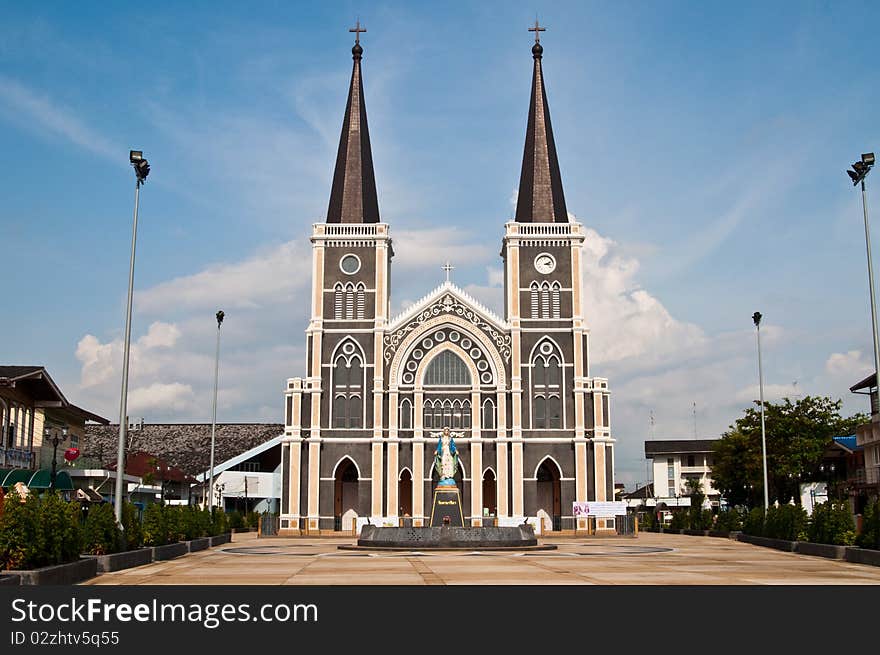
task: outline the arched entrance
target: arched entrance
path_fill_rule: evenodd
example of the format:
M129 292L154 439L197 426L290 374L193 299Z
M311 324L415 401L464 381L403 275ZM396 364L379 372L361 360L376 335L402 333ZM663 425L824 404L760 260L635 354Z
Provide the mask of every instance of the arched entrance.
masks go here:
M356 512L358 507L358 471L351 459L345 458L337 465L334 486L334 530L341 531L342 527L342 515L351 508Z
M412 517L412 475L408 469L404 469L400 474L399 478L398 489L399 515L401 517L407 516Z
M491 469L487 469L483 475L482 488L482 494L484 513L488 510L488 515L492 517L497 516L497 505L496 501L497 495L495 474Z
M553 461L546 458L541 464L537 472L537 507L547 512L552 518L552 530L557 531L561 530L561 473Z

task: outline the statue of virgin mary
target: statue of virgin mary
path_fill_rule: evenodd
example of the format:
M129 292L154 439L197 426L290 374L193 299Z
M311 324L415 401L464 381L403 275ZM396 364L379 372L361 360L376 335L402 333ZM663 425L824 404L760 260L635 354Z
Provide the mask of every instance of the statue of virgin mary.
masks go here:
M454 476L458 468L458 460L457 449L452 435L448 427L443 429L438 441L435 451L434 466L439 478L438 486L455 486Z

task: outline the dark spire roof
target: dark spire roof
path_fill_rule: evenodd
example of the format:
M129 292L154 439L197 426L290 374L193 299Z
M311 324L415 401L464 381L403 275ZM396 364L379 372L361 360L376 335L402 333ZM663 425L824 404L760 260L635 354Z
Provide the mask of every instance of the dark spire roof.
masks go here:
M516 222L567 223L568 218L544 82L542 68L542 58L543 48L538 40L538 34L536 30L536 42L532 49L534 65L530 104L524 152L515 218Z
M376 223L380 220L364 97L361 69L362 50L357 33L358 40L352 49L354 63L345 115L343 122L327 215L327 223Z

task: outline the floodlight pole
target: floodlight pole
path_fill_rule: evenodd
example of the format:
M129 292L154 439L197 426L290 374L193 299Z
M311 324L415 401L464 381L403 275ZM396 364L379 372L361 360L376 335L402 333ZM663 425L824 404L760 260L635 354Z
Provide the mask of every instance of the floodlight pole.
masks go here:
M875 374L880 374L880 341L878 341L878 327L875 294L875 288L873 272L872 256L866 196L866 190L864 177L861 178L861 192L863 203L863 210L866 240L866 245L868 268L869 285L871 308L873 339L873 346ZM877 386L876 380L874 385Z
M209 484L207 494L209 505L213 510L214 502L213 497L214 475L215 440L216 422L219 368L220 330L225 314L222 310L216 313L217 327L216 347L215 356L215 369L212 420L211 436L210 465Z
M760 332L760 326L761 314L756 311L752 318L756 327L758 355L760 407L761 421L762 453L763 477L764 499L764 508L766 513L769 507L769 497L766 440L765 422L764 393L762 363Z
M136 185L130 263L124 343L124 353L121 389L119 431L115 493L115 517L117 524L122 524L122 511L125 457L125 445L127 430L127 400L132 307L134 266L135 262L137 226L138 222L139 189L144 180L140 175L136 173Z

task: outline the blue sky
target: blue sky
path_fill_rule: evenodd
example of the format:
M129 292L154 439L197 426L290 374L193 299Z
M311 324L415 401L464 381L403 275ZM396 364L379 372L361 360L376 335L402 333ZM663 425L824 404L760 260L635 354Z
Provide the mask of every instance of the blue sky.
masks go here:
M154 168L142 195L136 271L132 411L150 420L209 420L215 310L226 310L219 420L279 420L283 379L302 373L308 280L302 279L311 225L324 215L350 71L351 26L358 15L366 26L364 78L381 212L394 234L393 308L415 301L443 279L439 266L447 257L456 264L455 281L491 306L501 305L499 242L519 177L531 72L529 25L537 9L545 31L545 75L568 207L592 232L585 278L596 374L610 377L620 476L631 483L643 478L642 445L653 410L657 437L691 437L695 402L698 434L711 437L727 427L756 394L752 311L765 313L765 372L769 397L816 392L844 398L847 411L863 410L865 403L846 389L870 370L870 323L860 199L843 171L863 151L880 150L880 87L872 56L880 10L872 3L435 3L154 3L142 10L131 4L4 3L0 28L0 243L7 273L5 317L0 328L0 362L45 365L72 400L116 420L134 184L126 151L141 147Z

